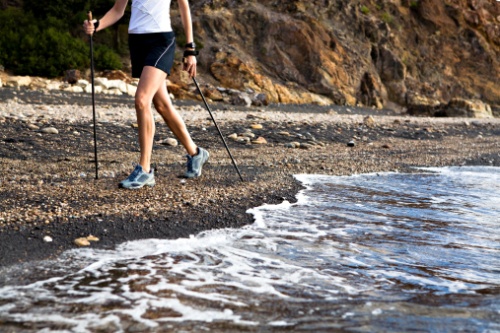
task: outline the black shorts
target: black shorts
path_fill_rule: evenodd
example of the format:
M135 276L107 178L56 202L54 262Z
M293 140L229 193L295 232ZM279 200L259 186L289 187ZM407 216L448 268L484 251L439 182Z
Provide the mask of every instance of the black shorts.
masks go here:
M175 42L175 36L174 32L162 32L160 33L134 34L129 34L129 46L131 58L132 70L132 77L136 78L140 77L144 66L153 66L165 72L169 75L174 62Z

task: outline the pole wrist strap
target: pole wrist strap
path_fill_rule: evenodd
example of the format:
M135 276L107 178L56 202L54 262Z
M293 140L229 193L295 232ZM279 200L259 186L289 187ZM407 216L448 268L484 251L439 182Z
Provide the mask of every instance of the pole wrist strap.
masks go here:
M183 57L192 56L197 56L199 55L199 51L195 50L185 50L183 56Z

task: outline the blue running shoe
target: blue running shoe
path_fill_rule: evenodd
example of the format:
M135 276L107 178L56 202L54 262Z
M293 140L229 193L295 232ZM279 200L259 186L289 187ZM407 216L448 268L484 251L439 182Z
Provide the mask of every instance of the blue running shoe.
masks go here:
M205 149L201 148L198 147L198 154L194 156L187 155L187 172L185 173L185 177L188 178L194 178L199 177L202 173L202 168L204 164L205 163L206 163L209 157L209 153Z
M144 172L142 166L138 164L128 178L120 182L119 186L123 188L130 189L138 189L144 186L148 186L152 187L155 185L154 172L154 168L148 173Z

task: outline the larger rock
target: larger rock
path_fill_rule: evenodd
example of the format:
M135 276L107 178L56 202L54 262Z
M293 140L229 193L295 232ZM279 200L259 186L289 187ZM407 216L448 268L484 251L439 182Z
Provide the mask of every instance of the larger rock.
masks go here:
M13 77L9 77L6 81L5 86L10 87L18 88L21 87L27 87L31 84L32 80L32 78L28 76L11 76Z
M245 93L238 93L240 94L236 94L232 95L230 100L231 102L231 104L239 106L244 106L248 107L252 105L252 101L250 97Z
M482 118L493 118L492 109L489 105L479 100L470 100L459 98L454 98L436 114L436 116L455 117Z
M71 84L75 84L76 83L81 79L81 75L80 71L75 69L73 69L65 71L65 75L64 80L65 81Z

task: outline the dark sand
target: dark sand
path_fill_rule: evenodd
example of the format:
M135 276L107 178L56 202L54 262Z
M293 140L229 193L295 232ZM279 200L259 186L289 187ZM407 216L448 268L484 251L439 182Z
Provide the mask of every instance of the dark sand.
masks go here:
M227 136L232 133L244 133L255 122L264 127L251 132L266 139L268 144L241 143L226 139L245 179L241 182L213 125L207 120L208 114L199 108L190 111L186 101L178 103L181 111L186 109L186 123L196 143L210 151L211 157L200 179L186 180L178 177L185 171L184 148L155 144L153 158L156 168L156 187L132 191L119 189L117 185L132 169L131 163L138 160L138 147L131 99L103 97L99 100L99 110L107 110L108 117L101 113L98 129L99 145L100 179L94 180L93 137L88 103L69 94L49 95L4 90L0 107L0 268L14 264L52 258L65 250L76 247L74 239L92 235L101 239L90 246L108 249L124 241L145 238L172 238L185 237L209 229L242 226L253 222L253 217L245 212L250 208L267 203L273 204L288 200L293 202L301 185L293 179L293 174L310 173L337 175L386 171L415 172L414 167L477 165L500 166L500 119L473 120L469 119L418 118L353 108L335 108L336 114L328 108L301 106L277 106L255 109L234 109L230 106L214 106L221 130ZM172 135L163 123L158 121L155 141L159 142ZM307 149L285 148L285 144L295 141L308 144ZM363 124L363 117L370 112L374 115L375 124ZM59 134L44 134L42 128L57 127ZM50 236L54 241L44 243L44 236ZM351 139L355 141L355 147L346 146ZM280 111L293 111L286 115Z

